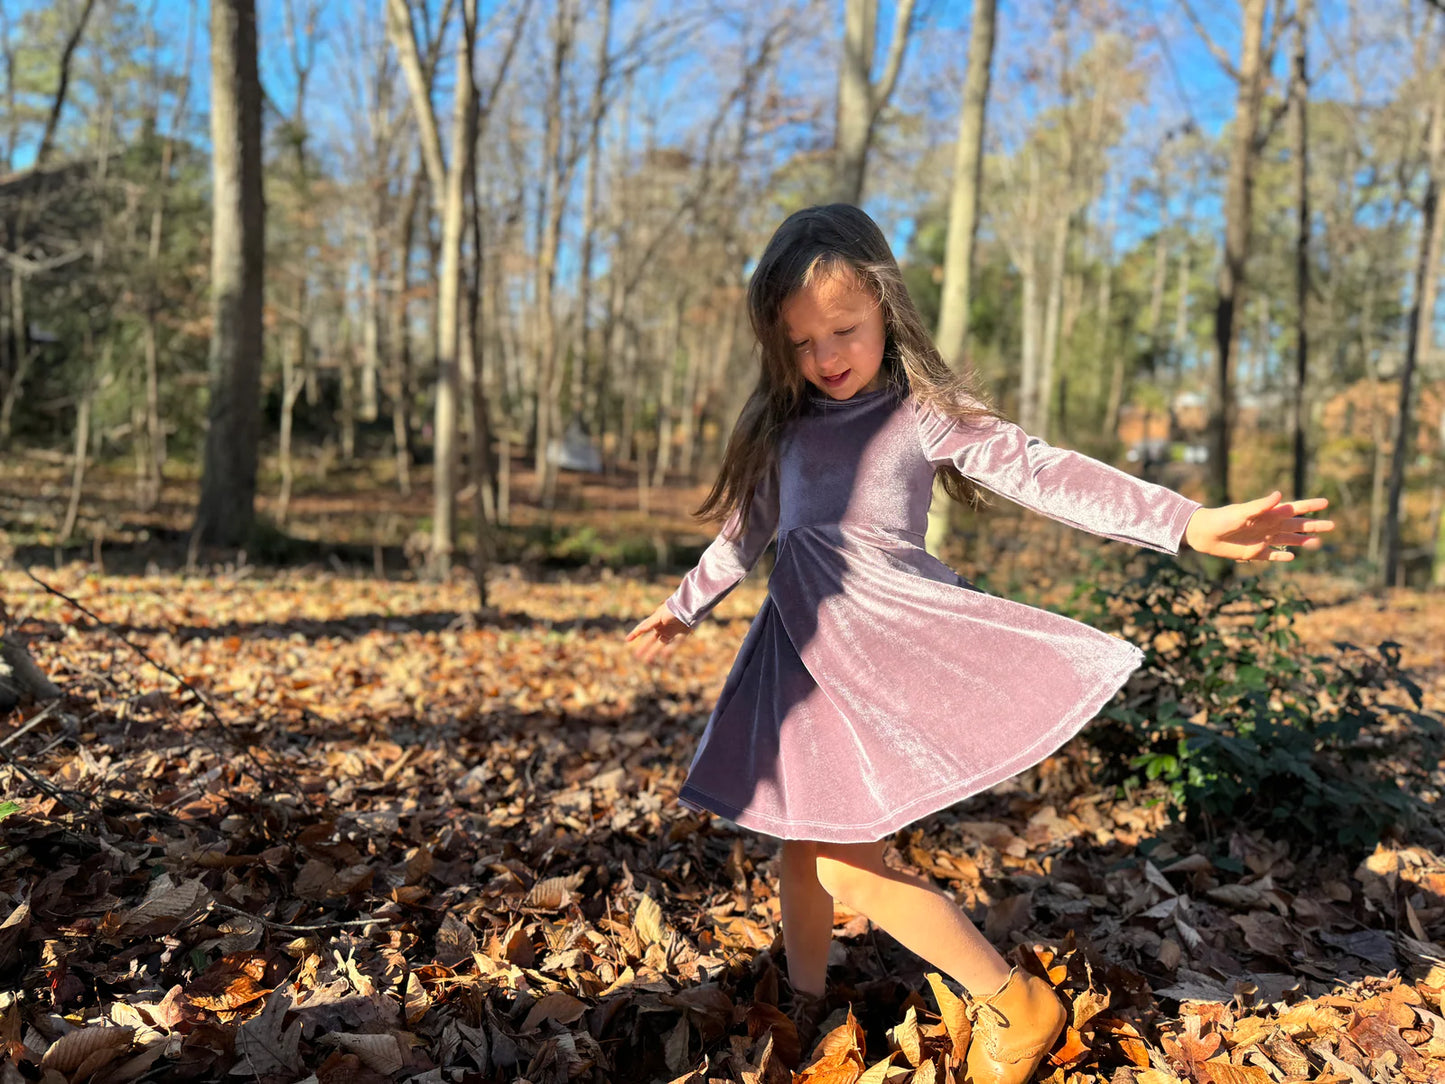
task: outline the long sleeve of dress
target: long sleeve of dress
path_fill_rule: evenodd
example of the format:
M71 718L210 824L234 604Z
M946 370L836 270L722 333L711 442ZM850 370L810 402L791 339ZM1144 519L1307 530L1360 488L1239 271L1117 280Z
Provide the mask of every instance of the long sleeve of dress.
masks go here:
M959 422L933 406L919 405L917 414L920 443L927 459L934 464L950 461L972 481L1029 509L1076 528L1107 538L1174 555L1179 554L1187 522L1201 504L1168 488L1144 480L1081 453L1054 447L1011 422L986 418L977 423Z
M775 462L758 483L750 505L748 529L744 537L735 537L741 516L737 509L727 518L717 536L704 551L695 567L688 572L665 604L677 618L690 627L696 626L742 580L757 562L775 534L779 518L779 505L777 467Z

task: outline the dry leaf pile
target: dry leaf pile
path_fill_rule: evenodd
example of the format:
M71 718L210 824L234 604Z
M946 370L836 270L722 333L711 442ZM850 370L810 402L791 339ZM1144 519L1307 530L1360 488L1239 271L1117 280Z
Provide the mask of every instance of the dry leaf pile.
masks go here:
M0 591L44 668L69 694L59 709L26 708L3 722L3 793L22 808L0 821L0 1084L158 1080L586 1082L925 1084L956 1079L970 1031L961 990L847 908L837 907L827 1015L813 1040L791 1020L772 846L677 805L675 793L739 639L739 621L708 622L662 667L638 664L621 637L666 591L638 580L496 584L497 620L467 620L469 590L303 573L214 579L92 577L72 568L45 577L105 618L112 633L15 574L0 577ZM1142 794L1127 802L1094 791L1074 748L1032 773L897 834L894 853L952 891L995 942L1054 985L1072 1008L1069 1026L1040 1080L1237 1082L1445 1080L1445 851L1435 837L1385 843L1359 863L1237 833L1210 860ZM186 679L188 690L140 659L133 644ZM749 585L729 612L749 613L762 591ZM59 792L40 795L22 768Z

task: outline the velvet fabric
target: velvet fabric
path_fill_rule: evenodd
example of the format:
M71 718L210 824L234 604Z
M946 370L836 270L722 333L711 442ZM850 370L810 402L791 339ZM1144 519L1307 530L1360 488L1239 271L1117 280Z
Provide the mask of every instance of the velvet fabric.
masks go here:
M665 603L684 624L696 625L743 579L776 535L777 551L767 595L748 629L700 740L678 799L689 808L711 811L741 826L780 838L843 842L872 842L1038 763L1076 733L1106 704L1143 660L1140 648L1079 621L984 592L926 552L923 545L935 465L949 460L979 485L1034 511L1096 535L1177 555L1186 524L1200 503L1082 454L1055 447L1007 422L961 423L889 386L836 401L810 386L806 407L781 433L774 468L754 492L747 535L736 539L736 511Z

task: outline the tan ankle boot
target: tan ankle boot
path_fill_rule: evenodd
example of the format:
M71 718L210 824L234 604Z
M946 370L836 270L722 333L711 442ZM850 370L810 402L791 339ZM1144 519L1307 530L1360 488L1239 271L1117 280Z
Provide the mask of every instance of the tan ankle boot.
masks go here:
M986 998L971 1001L966 1010L973 1023L972 1037L966 1054L964 1080L968 1084L1026 1084L1067 1023L1067 1010L1047 982L1014 966L1001 989Z

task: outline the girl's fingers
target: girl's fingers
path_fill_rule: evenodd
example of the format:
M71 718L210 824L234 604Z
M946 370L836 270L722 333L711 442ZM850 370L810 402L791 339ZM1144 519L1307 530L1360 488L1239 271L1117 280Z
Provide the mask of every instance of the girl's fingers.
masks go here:
M1258 515L1274 508L1282 498L1282 492L1276 489L1266 496L1246 502L1242 506L1249 515Z
M637 624L627 635L625 639L629 641L657 624L657 619L655 615L650 615Z
M1336 524L1331 520L1322 520L1312 519L1295 516L1282 521L1275 526L1275 530L1299 532L1321 532L1332 530Z
M1279 503L1272 507L1268 507L1264 514L1268 515L1297 516L1301 514L1320 511L1327 507L1329 502L1327 498L1312 498Z

